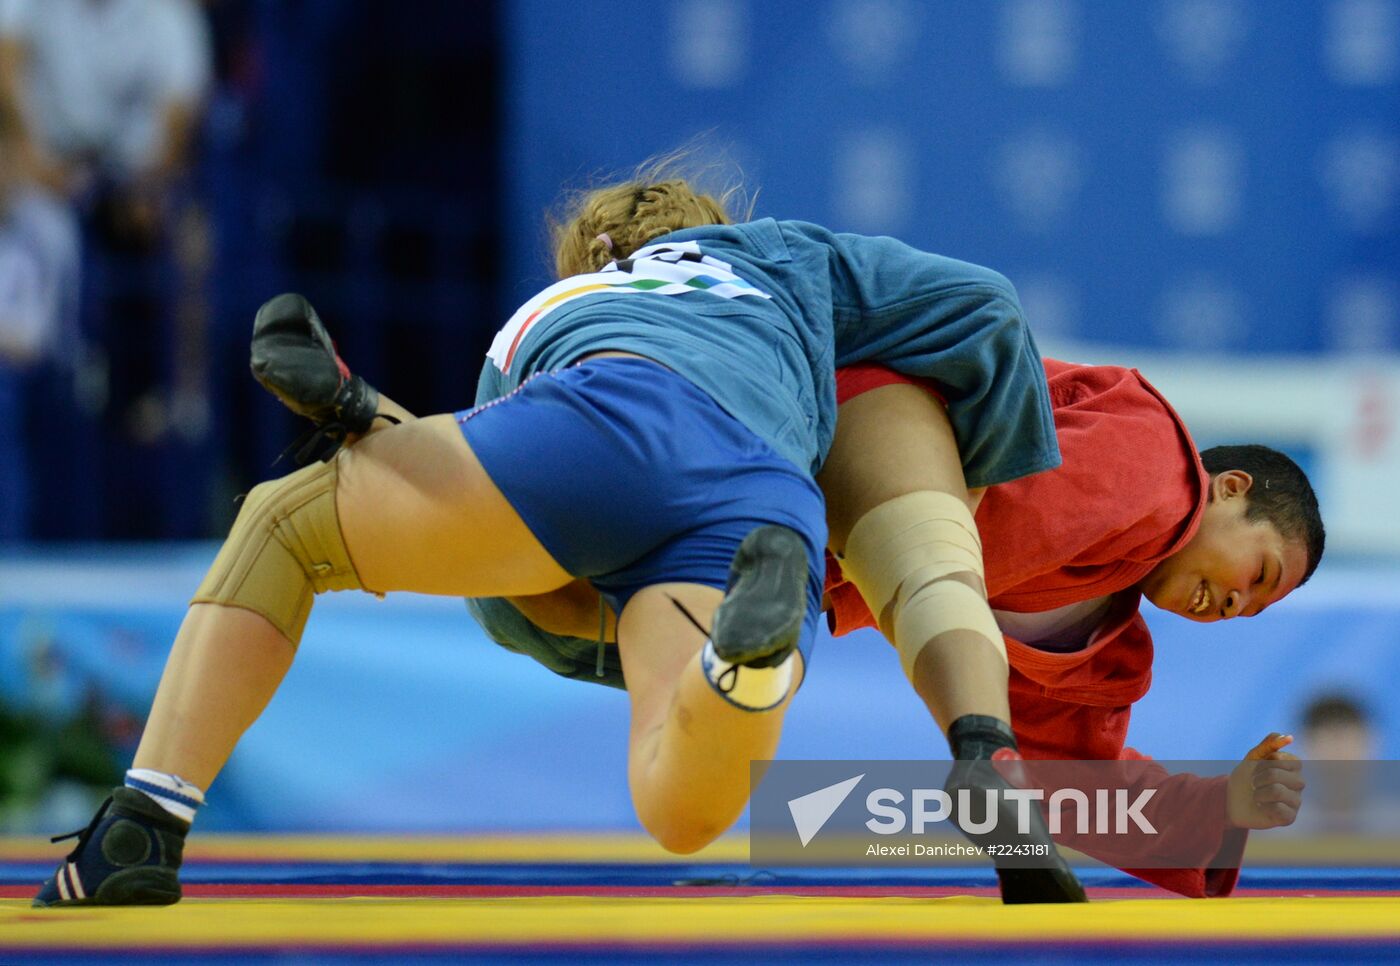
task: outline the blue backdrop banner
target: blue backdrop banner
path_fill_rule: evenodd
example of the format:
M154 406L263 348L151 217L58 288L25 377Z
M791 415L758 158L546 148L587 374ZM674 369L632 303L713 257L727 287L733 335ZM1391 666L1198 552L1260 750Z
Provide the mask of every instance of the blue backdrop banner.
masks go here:
M1400 253L1396 204L1400 194L1400 6L1391 0L1162 0L1143 4L1074 0L626 0L609 4L520 0L507 6L507 164L512 249L539 271L510 294L518 302L544 283L538 217L566 185L578 186L705 133L759 189L758 214L817 221L839 230L895 234L917 246L995 267L1019 285L1033 327L1047 335L1203 352L1209 350L1368 351L1400 349Z

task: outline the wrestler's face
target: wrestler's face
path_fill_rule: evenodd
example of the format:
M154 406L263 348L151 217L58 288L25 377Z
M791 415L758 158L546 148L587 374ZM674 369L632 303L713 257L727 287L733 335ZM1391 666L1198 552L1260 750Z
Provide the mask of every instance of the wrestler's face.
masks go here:
M1143 593L1155 606L1195 621L1210 622L1240 616L1253 616L1294 590L1302 580L1308 563L1302 540L1286 540L1270 522L1246 520L1247 496L1254 479L1246 472L1234 470L1220 473L1211 480L1209 500L1203 512L1200 527L1185 547L1158 565L1139 586Z

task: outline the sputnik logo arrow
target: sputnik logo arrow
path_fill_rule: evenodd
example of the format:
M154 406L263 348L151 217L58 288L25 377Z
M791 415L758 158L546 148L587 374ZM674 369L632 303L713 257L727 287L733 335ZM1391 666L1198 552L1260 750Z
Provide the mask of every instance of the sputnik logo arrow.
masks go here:
M788 801L788 806L801 843L804 848L818 833L864 777L863 773L856 776Z

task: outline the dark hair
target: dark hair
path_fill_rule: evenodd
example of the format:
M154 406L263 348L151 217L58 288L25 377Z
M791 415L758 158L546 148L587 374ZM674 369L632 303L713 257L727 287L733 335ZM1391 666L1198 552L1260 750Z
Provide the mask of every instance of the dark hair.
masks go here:
M1303 712L1302 719L1303 727L1310 730L1329 725L1367 725L1370 721L1370 716L1363 705L1350 695L1338 692L1319 695L1309 702Z
M1266 520L1287 540L1301 539L1306 546L1307 563L1301 584L1306 582L1316 570L1324 551L1325 531L1315 493L1306 475L1296 463L1283 453L1262 444L1215 446L1200 453L1201 461L1212 477L1231 470L1241 470L1251 474L1254 482L1247 495L1246 520Z

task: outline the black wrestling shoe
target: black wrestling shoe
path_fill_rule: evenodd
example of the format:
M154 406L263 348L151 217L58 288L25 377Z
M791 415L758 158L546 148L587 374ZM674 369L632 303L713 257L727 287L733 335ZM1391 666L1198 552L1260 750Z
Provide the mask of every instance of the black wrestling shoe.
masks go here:
M997 869L1000 890L1004 904L1073 903L1087 902L1087 896L1073 871L1063 858L1055 854L1055 867L1030 869Z
M376 417L379 398L377 390L348 368L316 311L303 296L287 292L264 303L256 314L250 348L250 369L258 382L294 412L311 420L317 427L295 443L297 463L304 465L315 460L328 461L351 434L366 433Z
M168 905L179 901L182 895L178 874L189 825L174 817L143 792L118 786L84 830L52 839L56 842L76 836L79 841L50 878L45 881L31 904L35 907L87 905Z
M972 843L989 852L997 870L1003 904L1087 902L1085 891L1067 862L1060 855L1038 807L1028 808L1028 833L1017 832L1021 807L999 793L1013 787L1001 772L1010 764L1021 760L1010 725L995 717L980 715L964 715L953 722L947 734L957 760L944 787L952 802L953 819L959 829ZM996 822L987 832L969 832L960 821L965 818L972 825L981 825L992 816L987 815L987 791L996 791ZM967 792L968 810L963 813L960 792Z
M731 564L725 596L715 612L710 637L716 654L726 662L754 667L773 667L780 664L798 644L805 615L809 561L803 542L796 532L784 526L766 525L755 529L742 541Z

